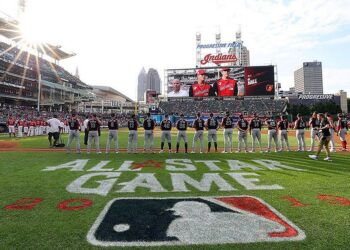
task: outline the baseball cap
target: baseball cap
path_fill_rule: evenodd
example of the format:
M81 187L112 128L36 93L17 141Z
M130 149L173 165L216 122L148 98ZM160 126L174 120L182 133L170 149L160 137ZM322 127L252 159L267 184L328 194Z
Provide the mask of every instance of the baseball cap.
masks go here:
M227 67L224 67L223 69L222 67L220 71L230 71L231 69Z
M230 112L228 111L226 111L226 115L229 116L230 114Z
M205 75L206 73L207 72L203 69L201 69L197 71L197 75Z
M181 112L180 117L184 117L184 114L182 113Z

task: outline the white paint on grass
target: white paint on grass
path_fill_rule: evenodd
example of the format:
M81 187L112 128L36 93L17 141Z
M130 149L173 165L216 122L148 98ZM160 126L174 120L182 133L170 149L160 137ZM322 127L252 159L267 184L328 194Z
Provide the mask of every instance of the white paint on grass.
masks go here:
M253 160L253 162L255 162L265 167L270 170L280 170L287 169L297 171L305 171L307 170L292 167L285 165L278 161L263 159L259 160Z
M170 173L173 186L173 192L188 192L191 190L188 190L186 184L187 184L195 188L196 190L204 192L209 192L211 188L213 183L215 183L221 192L222 191L230 191L237 190L234 188L228 183L217 173L209 173L203 174L202 179L199 181L194 180L194 179L187 175L183 173Z
M197 169L195 165L191 164L193 162L189 159L167 159L165 169L169 171L196 171ZM171 164L173 165L170 165Z
M89 160L90 159L77 159L77 160L65 163L60 165L54 166L49 166L42 170L43 171L53 171L61 169L70 169L70 171L84 171L84 168Z
M243 176L259 176L258 174L254 173L226 173L230 176L240 184L246 188L248 190L274 190L285 189L281 186L276 184L272 185L255 185L254 182L259 182L259 179L255 178L246 178Z
M254 170L262 170L262 169L251 164L247 163L237 160L227 160L228 163L230 168L229 170L235 171L236 170L240 170L246 168L248 168Z
M159 181L156 178L154 173L139 173L134 179L128 182L120 183L118 184L125 186L118 191L116 191L121 193L126 192L135 192L137 188L145 188L149 189L150 192L154 192L158 193L163 192L168 192L167 190L163 188Z
M80 177L67 186L66 189L69 192L74 193L91 194L95 194L105 196L109 193L111 189L117 180L117 178L111 178L114 177L118 177L122 174L121 173L109 172L102 172L98 173L93 173L84 175ZM97 187L93 188L89 188L83 187L84 184L88 182L91 178L97 177L98 176L104 176L111 179L100 180L95 182L100 184Z

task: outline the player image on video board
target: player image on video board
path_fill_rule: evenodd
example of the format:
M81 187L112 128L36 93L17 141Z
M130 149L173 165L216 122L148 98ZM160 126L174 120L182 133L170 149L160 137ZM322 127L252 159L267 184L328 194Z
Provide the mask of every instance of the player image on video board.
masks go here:
M231 66L229 67L217 67L194 69L172 69L166 70L167 93L169 98L176 97L211 97L216 96L220 97L249 96L273 96L275 92L274 66L255 66L249 67Z

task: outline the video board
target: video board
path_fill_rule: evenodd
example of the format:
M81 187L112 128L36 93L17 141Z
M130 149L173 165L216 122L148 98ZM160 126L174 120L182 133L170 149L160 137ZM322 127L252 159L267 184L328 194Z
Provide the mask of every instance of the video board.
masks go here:
M237 96L274 96L275 92L274 65L270 65L268 66L255 66L243 67L239 66L198 68L180 69L169 69L165 71L166 76L165 81L167 89L167 98L192 97L211 97L220 96L224 97ZM221 71L228 68L228 80L221 80L223 72ZM199 78L198 73L204 76L204 84L202 83L198 84ZM198 90L203 87L203 91Z

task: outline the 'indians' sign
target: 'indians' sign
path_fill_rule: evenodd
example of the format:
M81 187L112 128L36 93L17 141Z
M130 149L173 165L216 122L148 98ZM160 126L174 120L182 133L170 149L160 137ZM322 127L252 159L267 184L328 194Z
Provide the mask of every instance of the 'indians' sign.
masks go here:
M231 62L232 63L237 61L238 60L236 56L237 55L231 54L226 54L228 55L222 54L221 53L217 55L209 54L206 55L203 60L200 61L201 64L204 65L211 62L216 64L229 63Z

